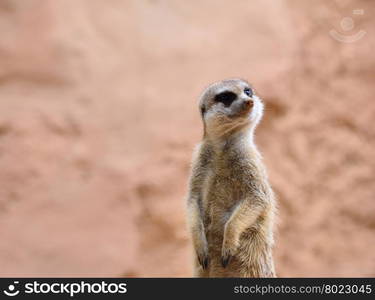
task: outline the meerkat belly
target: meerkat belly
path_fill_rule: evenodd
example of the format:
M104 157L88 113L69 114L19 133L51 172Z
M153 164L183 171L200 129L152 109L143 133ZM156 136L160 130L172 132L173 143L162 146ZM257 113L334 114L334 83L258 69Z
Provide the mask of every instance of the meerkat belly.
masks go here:
M206 190L207 192L203 202L204 206L204 214L205 224L208 231L221 237L223 233L225 224L235 207L242 199L243 195L240 182L235 180L235 178L218 175L211 177L211 181L207 182Z

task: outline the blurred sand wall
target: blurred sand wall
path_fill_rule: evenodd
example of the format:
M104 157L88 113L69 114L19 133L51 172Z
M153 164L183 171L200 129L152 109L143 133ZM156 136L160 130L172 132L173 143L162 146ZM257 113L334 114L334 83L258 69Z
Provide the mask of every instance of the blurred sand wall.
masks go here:
M257 140L268 168L271 182L279 198L279 223L275 252L276 267L280 276L375 276L375 178L374 25L375 5L373 1L221 1L125 1L1 0L0 8L0 276L190 276L191 247L185 224L184 202L190 157L194 145L201 138L201 126L197 106L197 98L202 89L211 82L228 77L242 77L252 82L266 103L265 117L257 132ZM352 42L341 42L330 35L331 29ZM359 39L356 34L361 30L367 33Z

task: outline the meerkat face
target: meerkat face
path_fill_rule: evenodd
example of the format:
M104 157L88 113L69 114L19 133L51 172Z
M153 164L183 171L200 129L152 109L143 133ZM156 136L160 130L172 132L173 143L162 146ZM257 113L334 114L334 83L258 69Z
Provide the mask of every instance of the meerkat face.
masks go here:
M205 128L205 135L218 136L222 136L255 127L261 118L263 111L263 105L261 99L256 95L254 90L247 81L239 79L231 79L215 83L208 87L201 96L200 105L200 109Z

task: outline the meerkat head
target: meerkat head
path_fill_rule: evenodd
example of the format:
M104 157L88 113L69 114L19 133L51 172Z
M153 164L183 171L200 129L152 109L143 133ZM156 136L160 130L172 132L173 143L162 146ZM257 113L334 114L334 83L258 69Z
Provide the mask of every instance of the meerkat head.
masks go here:
M201 114L204 124L204 133L205 137L215 138L226 137L240 132L253 131L263 115L263 105L261 99L256 95L254 90L247 81L239 79L230 79L211 84L203 93L200 99L200 108Z

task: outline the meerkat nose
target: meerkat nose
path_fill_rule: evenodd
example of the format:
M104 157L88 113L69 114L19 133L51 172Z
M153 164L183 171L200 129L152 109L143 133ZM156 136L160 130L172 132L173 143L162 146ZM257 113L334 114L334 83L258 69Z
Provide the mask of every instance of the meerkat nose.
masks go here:
M244 100L244 106L247 107L252 107L253 105L254 104L252 99L248 99Z

